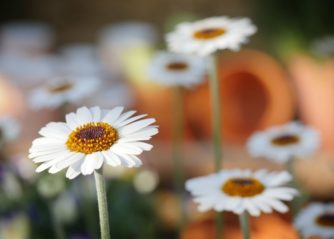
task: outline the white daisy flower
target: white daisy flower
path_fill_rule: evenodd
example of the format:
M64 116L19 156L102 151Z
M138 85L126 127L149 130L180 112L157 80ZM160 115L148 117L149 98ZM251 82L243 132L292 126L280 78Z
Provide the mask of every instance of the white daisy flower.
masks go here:
M36 169L36 173L49 169L49 173L56 173L67 167L66 177L72 179L82 173L84 175L92 174L95 170L100 169L104 163L113 166L139 167L142 163L138 156L141 152L151 150L152 145L142 142L148 140L154 135L158 133L157 126L151 125L156 121L153 118L143 119L146 115L133 116L136 111L131 111L122 113L124 107L116 107L111 110L103 110L98 107L86 108L88 107L81 107L74 113L66 114L66 123L62 122L52 122L48 124L39 131L41 137L34 140L29 151L29 158L36 163L43 163Z
M240 49L241 45L248 41L248 37L254 34L257 30L257 29L248 18L238 18L234 19L226 17L213 17L191 23L182 23L176 26L176 31L167 34L166 38L169 50L181 53L191 54L195 54L203 56L208 55L218 50L230 49L235 51Z
M300 157L309 155L315 152L319 148L320 144L320 136L318 132L313 129L309 127L304 126L300 123L296 122L291 122L284 125L270 128L264 131L260 132L255 132L249 139L247 143L248 150L253 157L265 157L270 160L281 163L284 163L290 160L294 157Z
M311 236L320 236L326 238L334 238L334 203L327 204L317 203L313 203L309 205L298 214L294 221L295 226L305 238Z
M16 139L18 136L21 130L21 126L17 120L9 116L3 116L1 117L0 118L0 141L5 142L11 141Z
M229 211L237 214L241 214L246 211L253 216L259 216L261 212L270 213L274 210L283 213L288 212L288 207L281 201L291 201L294 196L298 194L297 190L287 187L282 186L292 180L292 176L287 172L269 172L265 170L260 170L253 172L246 170L235 169L233 170L224 170L219 173L197 178L191 179L186 182L186 189L189 190L194 197L194 201L199 204L199 211L206 211L213 209L216 211Z
M183 54L173 53L160 51L162 52L157 53L152 62L151 66L149 70L149 74L151 79L163 85L170 86L181 86L190 87L194 85L198 84L204 81L204 77L206 72L206 63L204 58Z
M38 110L44 108L49 108L51 109L59 107L66 103L75 103L82 99L91 95L97 90L100 84L100 79L93 77L64 77L60 78L56 78L48 82L44 85L36 89L31 92L29 97L29 101L31 108Z

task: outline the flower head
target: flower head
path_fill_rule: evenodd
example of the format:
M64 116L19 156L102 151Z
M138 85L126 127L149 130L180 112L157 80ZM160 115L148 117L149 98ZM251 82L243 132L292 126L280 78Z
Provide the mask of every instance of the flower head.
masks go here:
M257 157L266 157L267 159L282 163L283 163L289 160L293 157L300 156L305 156L309 155L313 153L319 148L320 144L320 137L317 131L309 127L304 126L297 122L292 122L281 126L270 128L262 132L257 132L252 135L249 139L247 145L249 151L252 156Z
M288 211L288 207L281 200L290 201L299 192L292 188L282 186L291 180L291 175L286 172L269 172L265 170L259 170L255 172L251 172L250 170L242 170L237 169L233 170L224 170L219 173L197 178L191 179L186 182L186 187L194 197L194 201L199 204L199 211L206 211L213 209L216 211L229 211L238 214L240 214L247 211L251 216L259 216L261 212L270 213L274 210L284 213Z
M190 23L182 23L177 26L175 31L167 34L166 39L168 44L168 48L172 51L182 53L195 54L203 56L208 55L218 50L230 49L231 50L239 50L241 45L248 41L248 37L254 34L257 29L248 18L240 18L234 19L226 17L213 17Z
M327 204L317 203L313 203L309 205L298 214L294 221L295 226L301 233L305 238L311 236L320 236L326 238L332 238L334 235L334 203Z
M99 78L89 77L65 77L61 78L56 78L48 82L44 85L32 91L29 97L29 103L33 109L52 108L51 109L59 107L66 103L74 103L90 95L96 91L99 86L100 82Z
M143 119L146 115L133 116L136 111L123 112L123 107L116 107L111 110L103 110L98 107L86 108L88 107L81 107L74 113L66 114L66 122L52 122L48 124L39 131L41 137L34 140L30 149L29 157L36 163L42 163L35 171L40 172L49 169L49 173L56 173L68 167L66 175L70 179L74 178L80 174L86 175L91 174L105 163L111 166L116 166L137 167L141 165L141 160L136 156L151 149L152 145L142 142L148 140L154 135L158 133L157 127L151 124L155 122L154 118Z
M190 87L194 85L198 84L204 81L204 76L206 72L206 63L204 58L183 54L174 53L168 52L158 52L152 62L150 69L150 78L155 81L163 85L170 86L181 86Z

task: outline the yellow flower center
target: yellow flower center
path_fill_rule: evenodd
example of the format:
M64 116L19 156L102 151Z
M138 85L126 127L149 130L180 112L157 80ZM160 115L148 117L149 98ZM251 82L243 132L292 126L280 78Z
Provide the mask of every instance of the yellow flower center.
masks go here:
M330 227L334 228L334 214L332 213L324 213L326 214L321 215L316 218L316 220L315 220L318 225L326 227Z
M210 40L214 38L218 37L225 34L226 30L223 28L208 28L200 30L194 32L193 35L193 37L199 40Z
M65 83L55 86L50 87L49 90L52 93L58 93L66 91L72 88L73 86L73 84L69 83Z
M228 180L222 185L221 190L226 194L230 196L248 197L252 197L262 193L263 192L265 188L263 184L258 180L253 178L232 178Z
M67 140L66 145L69 150L73 152L78 152L86 154L90 154L96 152L108 150L118 139L118 134L117 130L108 124L103 122L97 122L99 123L91 122L93 123L88 123L81 126L72 131Z
M180 61L181 62L173 62L166 65L166 67L168 70L175 71L183 71L187 69L188 67L189 66L185 63Z
M294 144L297 144L300 140L298 136L297 135L289 134L286 134L275 137L271 142L273 142L271 143L277 146L286 146Z

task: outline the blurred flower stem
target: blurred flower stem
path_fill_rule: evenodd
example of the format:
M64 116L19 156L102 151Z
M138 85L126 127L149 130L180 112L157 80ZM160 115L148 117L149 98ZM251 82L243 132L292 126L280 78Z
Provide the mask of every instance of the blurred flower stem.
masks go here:
M304 203L309 199L309 195L307 192L303 191L299 184L295 175L294 167L295 159L296 158L292 157L286 162L286 167L287 171L291 174L292 178L291 183L291 187L296 188L299 192L300 194L291 201L291 213L293 218L295 218L295 217L301 208Z
M183 170L183 162L182 157L183 148L184 128L183 121L184 123L183 108L183 89L180 87L174 87L173 90L173 131L172 135L173 139L172 154L174 170L174 184L177 192L179 196L180 206L180 219L179 223L180 229L186 224L187 217L185 204L183 198L184 179Z
M243 238L244 239L250 239L249 221L249 217L247 213L248 212L245 212L239 215L239 217L240 225L242 230Z
M219 83L218 78L217 61L219 52L210 56L209 57L209 70L208 72L209 76L210 94L211 98L212 116L212 132L214 152L215 166L215 171L218 172L222 169L222 150L221 127L221 114L220 110L221 108L220 104Z
M56 212L55 214L54 200L49 200L48 202L48 206L52 222L53 229L55 233L56 238L59 239L66 239L65 233L62 225L59 218L58 217Z
M110 239L110 238L109 217L106 192L106 187L103 175L102 168L98 170L93 171L95 172L94 173L98 204L99 216L101 235L101 239Z
M208 71L209 77L210 95L211 97L212 117L212 135L213 139L214 155L215 171L218 172L222 169L222 150L221 127L221 122L220 101L219 86L217 66L217 59L220 53L216 53L209 56L209 67ZM223 234L223 213L216 213L216 238L221 239Z

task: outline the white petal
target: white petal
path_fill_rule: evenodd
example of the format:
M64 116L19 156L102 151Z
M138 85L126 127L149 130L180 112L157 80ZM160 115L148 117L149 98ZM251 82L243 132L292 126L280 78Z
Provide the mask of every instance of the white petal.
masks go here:
M92 154L88 154L84 159L84 161L81 166L81 171L83 175L88 175L93 173L95 169L97 164L97 160L94 154L94 153Z
M152 118L148 118L150 119L146 119L135 122L127 125L119 129L119 131L121 135L125 135L133 133L139 131L144 128L155 122L156 120Z
M77 118L77 122L81 125L86 124L90 122L92 122L92 117L91 113L87 107L82 107L78 109L77 110L76 114Z
M141 114L143 115L139 115L123 121L118 123L117 127L121 127L128 124L140 119L148 115L146 114Z
M119 157L112 152L110 151L103 151L102 154L104 155L106 163L111 166L116 167L114 166L119 166L121 165L121 161Z
M97 107L92 107L90 110L92 114L93 118L92 120L95 122L97 122L101 121L101 110L100 108L96 106Z
M80 125L77 120L77 118L75 114L76 113L70 113L65 116L67 125L73 130L74 130L78 127L80 126Z
M106 116L102 119L102 121L110 124L113 125L114 122L118 119L121 114L123 110L123 107L115 107L115 108L108 112Z

